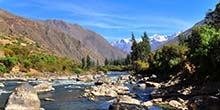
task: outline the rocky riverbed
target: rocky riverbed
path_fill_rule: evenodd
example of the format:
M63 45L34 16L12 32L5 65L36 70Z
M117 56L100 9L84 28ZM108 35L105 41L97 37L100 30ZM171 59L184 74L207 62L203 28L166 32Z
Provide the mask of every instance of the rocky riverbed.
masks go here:
M142 109L159 110L164 110L160 108L153 106L149 101L149 95L154 89L150 87L144 88L136 84L131 82L132 78L127 72L112 72L107 74L98 74L96 75L92 74L80 75L57 77L43 78L45 77L39 78L21 78L17 77L5 79L4 78L0 81L1 85L5 85L0 87L0 109L4 109L6 105L7 100L16 87L25 83L29 83L38 94L41 103L41 107L47 110L106 110L114 108L114 104L120 104L124 103L125 106L134 105L130 107L136 108L140 106Z
M25 94L30 93L30 96L34 96L35 92L38 94L32 102L38 102L39 97L39 103L37 107L42 109L51 110L219 110L220 106L219 105L220 83L186 83L185 81L183 85L178 79L164 83L157 83L153 81L156 76L136 78L130 75L126 72L111 72L107 74L102 73L96 74L89 74L69 76L36 77L13 77L1 78L0 83L0 110L6 107L11 108L15 106L24 107L28 108L32 101L27 97L19 97ZM26 87L29 89L19 89L19 86L25 84L29 84L31 85ZM23 106L19 105L21 103L16 103L16 101L21 101L25 99ZM26 91L27 93L21 93ZM14 88L18 87L18 89ZM11 95L9 99L10 93ZM21 95L15 96L19 94Z

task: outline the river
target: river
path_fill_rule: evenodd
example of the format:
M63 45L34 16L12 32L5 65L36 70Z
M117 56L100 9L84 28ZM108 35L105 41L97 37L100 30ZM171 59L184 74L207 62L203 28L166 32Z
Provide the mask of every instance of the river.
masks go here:
M82 97L83 94L85 89L90 87L90 86L94 85L94 82L84 83L86 82L81 82L73 80L56 80L51 82L53 86L55 89L55 91L44 93L39 94L39 98L42 99L48 97L56 100L53 102L47 102L43 100L41 100L41 106L47 110L108 110L108 108L111 103L112 98L106 97L98 97L96 101L91 101L84 97ZM0 110L3 110L5 104L10 94L15 88L21 84L20 81L0 81L4 83L5 87L1 89L0 90ZM127 83L126 82L126 86L128 86L131 93L134 93L138 95L138 99L144 101L145 101L149 100L148 95L152 92L153 88L142 89ZM112 78L113 81L116 81L119 76L128 74L126 73L128 72L111 72L107 74L107 76ZM27 81L32 85L36 85L43 82L44 81ZM148 110L163 110L163 109L156 107L152 107Z

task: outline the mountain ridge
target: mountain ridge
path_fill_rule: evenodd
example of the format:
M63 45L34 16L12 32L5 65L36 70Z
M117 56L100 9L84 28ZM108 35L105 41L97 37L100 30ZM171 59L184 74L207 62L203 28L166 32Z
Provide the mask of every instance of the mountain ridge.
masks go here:
M108 56L105 56L105 54L93 51L96 49L92 48L87 48L90 46L83 45L81 41L80 40L75 38L69 33L62 30L57 27L53 26L44 25L38 21L36 21L18 16L11 13L2 9L0 9L0 26L1 24L0 32L8 34L12 34L12 33L17 35L17 37L24 38L26 37L40 44L46 48L62 56L69 57L79 62L82 57L86 57L88 54L94 61L98 60L100 63L103 63L105 58L114 59L127 56L126 55L126 54L110 46L110 50L109 50L111 54L109 54L106 52ZM90 33L94 33L89 36L88 37L87 43L89 43L92 45L89 40L91 40L91 36L93 39L97 33L90 31ZM111 44L107 44L105 43L100 45L107 47ZM87 31L81 27L82 28L75 31L78 32L78 30L81 30L83 32ZM63 21L62 21L63 24L69 24ZM100 39L101 38L103 37L99 35ZM108 48L104 48L107 50L108 52ZM112 55L114 54L115 56Z

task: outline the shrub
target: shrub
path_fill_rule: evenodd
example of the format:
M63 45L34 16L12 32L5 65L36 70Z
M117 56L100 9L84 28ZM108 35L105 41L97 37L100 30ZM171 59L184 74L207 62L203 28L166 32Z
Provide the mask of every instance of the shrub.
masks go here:
M17 58L13 57L2 57L4 58L0 58L0 62L7 68L7 72L9 72L17 63Z
M139 61L135 61L133 67L134 65L134 71L135 69L136 73L140 73L146 71L149 67L149 63L138 60Z
M6 73L7 71L7 69L5 65L1 64L0 65L0 73Z

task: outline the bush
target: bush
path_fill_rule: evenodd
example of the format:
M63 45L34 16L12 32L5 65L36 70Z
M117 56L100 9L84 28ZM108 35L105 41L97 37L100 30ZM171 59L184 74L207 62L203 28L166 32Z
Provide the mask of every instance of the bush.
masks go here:
M7 72L9 72L17 63L17 58L13 57L2 57L4 58L0 58L0 62L7 68Z
M148 73L154 74L158 75L159 78L164 79L169 79L171 75L175 75L180 72L183 71L184 71L184 64L187 60L188 50L188 48L184 46L171 45L169 46L165 46L160 49L157 50L155 54L156 55L152 55L153 57L154 58L150 60L150 66L148 70Z
M73 70L72 71L77 74L80 74L84 72L85 71L80 68L73 68Z
M6 73L7 71L7 69L5 65L1 64L0 65L0 73Z
M149 63L138 60L139 61L135 61L133 66L135 67L133 67L136 72L137 73L141 73L145 71L149 68Z
M202 25L204 26L197 27L193 29L191 36L185 41L190 50L189 58L190 62L196 66L196 73L194 78L197 79L205 79L210 78L219 80L220 76L219 74L220 72L218 68L220 64L220 54L219 50L220 42L220 29L207 25Z

